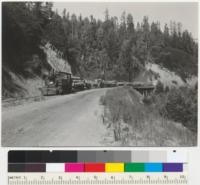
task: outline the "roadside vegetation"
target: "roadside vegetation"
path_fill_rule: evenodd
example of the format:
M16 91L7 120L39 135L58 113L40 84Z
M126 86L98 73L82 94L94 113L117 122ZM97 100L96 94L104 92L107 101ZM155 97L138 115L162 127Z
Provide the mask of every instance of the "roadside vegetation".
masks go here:
M160 114L164 117L170 120L181 123L181 124L195 133L197 133L197 114L198 116L197 109L198 104L197 99L198 95L197 94L197 83L196 85L192 87L186 86L182 86L178 88L172 87L170 90L168 87L164 87L160 81L156 87L156 92L152 97L151 95L151 100L150 100L152 104L156 104L158 107Z
M104 106L104 111L103 120L111 132L113 132L113 142L117 143L115 145L126 146L192 146L196 145L197 133L197 104L195 90L184 88L170 90L167 88L162 90L158 84L159 91L158 89L155 94L147 98L143 98L138 92L130 87L121 87L108 90L105 96L101 97L101 102Z

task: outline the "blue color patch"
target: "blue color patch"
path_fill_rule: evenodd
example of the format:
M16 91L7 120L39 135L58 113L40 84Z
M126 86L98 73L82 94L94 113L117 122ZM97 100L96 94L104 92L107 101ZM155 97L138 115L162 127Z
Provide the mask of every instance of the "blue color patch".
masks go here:
M163 164L161 163L145 163L144 168L145 168L145 172L162 172L163 170Z

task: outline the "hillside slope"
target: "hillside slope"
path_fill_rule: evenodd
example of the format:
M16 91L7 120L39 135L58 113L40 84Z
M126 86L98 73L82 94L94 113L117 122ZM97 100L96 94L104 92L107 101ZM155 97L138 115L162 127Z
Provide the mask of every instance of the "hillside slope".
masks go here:
M44 47L40 47L43 49L47 59L46 60L48 63L44 65L45 60L43 62L39 60L39 64L37 64L37 68L39 65L40 69L40 70L39 74L36 73L33 65L29 65L26 69L25 74L20 74L15 71L13 71L9 68L7 67L3 67L2 82L2 91L3 99L10 98L22 98L27 97L42 96L42 93L41 88L45 85L43 77L44 75L48 75L49 71L52 67L60 71L64 71L70 73L71 73L71 68L69 64L65 60L60 57L59 51L52 47L49 46L52 46L48 43ZM30 61L29 63L34 63L34 61Z
M32 78L25 78L24 76L17 74L13 72L8 69L5 72L5 68L3 71L2 86L2 99L13 98L22 98L29 97L40 96L42 95L41 88L44 84L44 83L41 77L37 75L32 76Z
M137 81L147 83L151 83L155 85L156 85L158 81L162 82L162 83L166 88L166 86L171 87L190 86L191 87L195 86L198 81L198 80L197 76L194 75L189 78L186 78L185 81L177 74L175 72L171 71L170 70L155 63L149 63L151 62L145 64L145 70L141 71L134 81Z
M185 83L181 78L181 77L165 68L160 66L161 65L151 63L147 63L146 65L146 69L149 70L150 70L158 74L158 76L157 80L160 80L164 85L165 86L171 87L174 86L178 86L176 85L181 86L185 84Z

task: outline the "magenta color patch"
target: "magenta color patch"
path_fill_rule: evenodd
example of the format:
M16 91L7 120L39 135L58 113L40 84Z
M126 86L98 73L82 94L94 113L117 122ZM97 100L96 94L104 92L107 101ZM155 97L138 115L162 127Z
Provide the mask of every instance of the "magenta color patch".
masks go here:
M65 163L65 172L84 172L84 163Z

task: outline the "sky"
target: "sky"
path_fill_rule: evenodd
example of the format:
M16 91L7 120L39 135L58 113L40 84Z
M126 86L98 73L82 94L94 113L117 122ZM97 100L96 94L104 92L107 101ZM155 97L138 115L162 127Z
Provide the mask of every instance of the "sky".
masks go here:
M130 13L133 15L134 23L141 22L144 16L149 16L149 22L155 21L159 21L161 24L161 29L165 23L169 23L171 21L181 22L183 26L183 29L187 29L191 33L196 40L198 37L198 3L192 2L134 2L112 2L108 3L104 2L54 2L53 9L58 11L61 16L64 8L71 14L82 15L83 17L87 17L91 15L98 19L104 20L105 10L108 9L110 16L117 16L119 20L123 11L125 11L127 14Z

